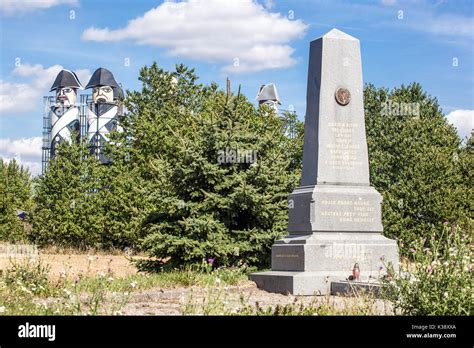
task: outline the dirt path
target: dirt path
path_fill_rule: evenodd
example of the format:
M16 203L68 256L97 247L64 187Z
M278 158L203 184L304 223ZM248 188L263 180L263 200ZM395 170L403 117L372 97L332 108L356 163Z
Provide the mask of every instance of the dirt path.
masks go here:
M284 305L296 303L302 303L306 305L325 306L351 314L361 314L352 312L368 304L374 314L387 315L392 314L391 306L385 301L373 299L366 303L361 298L333 296L296 296L271 293L258 289L253 281L245 281L236 286L229 286L207 289L200 287L180 287L172 289L149 289L133 293L127 305L120 311L125 315L170 315L193 314L202 314L204 309L218 312L225 309L227 314L233 313L247 305L265 308L269 306ZM183 313L187 307L190 313ZM208 304L203 307L203 303Z

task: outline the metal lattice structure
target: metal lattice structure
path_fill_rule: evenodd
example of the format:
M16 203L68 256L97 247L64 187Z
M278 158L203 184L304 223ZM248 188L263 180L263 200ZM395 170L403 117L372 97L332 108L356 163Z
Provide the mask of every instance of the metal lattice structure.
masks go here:
M49 161L51 152L51 106L55 104L55 96L43 96L43 121L42 144L42 173L44 173L47 165Z
M92 104L92 96L87 94L84 94L80 95L80 135L82 142L87 136L88 129L87 120L87 107L91 102Z
M50 160L54 155L55 146L62 141L71 141L70 135L73 130L78 132L79 141L87 143L90 149L90 154L94 156L103 163L109 163L110 161L103 153L103 147L109 140L108 136L110 132L117 128L122 113L122 109L118 103L92 103L92 96L84 94L80 96L80 105L63 108L65 107L57 107L55 96L47 96L43 97L44 108L43 109L43 129L42 152L42 173L44 173ZM60 119L63 117L67 117L67 119Z

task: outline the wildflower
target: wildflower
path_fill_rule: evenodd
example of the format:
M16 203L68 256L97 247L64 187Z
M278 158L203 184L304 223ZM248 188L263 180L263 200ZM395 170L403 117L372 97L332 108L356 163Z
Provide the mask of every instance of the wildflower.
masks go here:
M69 296L72 294L70 290L66 289L62 290Z
M215 258L208 258L207 262L211 265L213 265L215 261Z
M133 288L135 288L137 286L137 282L136 281L132 281L134 282L131 282L130 286Z
M445 298L448 298L448 292L444 292L444 294L443 294Z
M6 311L6 307L5 306L1 306L0 309L0 313L4 313Z
M379 271L382 271L383 270L383 266L379 266Z
M80 279L80 277L79 276L75 276L74 279L74 284L77 285L79 283Z
M106 279L110 282L111 282L115 279L113 277L109 277Z
M414 254L415 250L414 248L410 248L409 250L412 254L413 252Z
M381 262L385 261L385 257L383 254L380 258L380 261L383 261Z
M432 267L430 266L428 266L426 270L427 273L431 273L432 271Z
M449 224L447 220L446 222L445 220L444 225L448 225Z

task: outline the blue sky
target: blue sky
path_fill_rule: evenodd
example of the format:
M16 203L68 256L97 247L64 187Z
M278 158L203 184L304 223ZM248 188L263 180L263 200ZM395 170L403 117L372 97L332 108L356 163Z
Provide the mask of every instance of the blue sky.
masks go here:
M223 86L228 75L235 90L240 83L244 93L253 100L261 83L276 83L284 109L293 107L300 117L304 118L309 43L335 27L361 40L361 46L364 81L389 88L416 81L422 84L426 91L437 98L449 120L457 126L460 134L465 135L471 129L474 116L474 2L470 0L444 1L415 0L411 1L394 0L372 1L264 0L260 1L244 0L229 1L193 0L177 2L142 0L131 1L119 0L1 0L0 5L0 63L0 157L7 159L17 157L35 173L39 171L42 118L42 95L48 95L49 88L61 67L77 71L84 86L93 71L99 67L109 68L126 90L141 88L137 76L140 68L155 61L164 68L171 70L176 63L184 63L195 68L203 83L214 81ZM239 65L234 67L237 58Z

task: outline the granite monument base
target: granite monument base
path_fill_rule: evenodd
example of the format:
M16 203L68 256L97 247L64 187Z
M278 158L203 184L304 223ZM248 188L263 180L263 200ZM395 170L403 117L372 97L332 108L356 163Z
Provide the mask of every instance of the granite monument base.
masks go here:
M259 288L271 292L299 295L322 295L329 294L331 290L331 282L344 280L351 276L355 263L359 263L360 273L359 281L367 281L380 278L386 271L386 264L392 263L396 272L398 269L398 250L396 242L385 237L379 233L331 232L318 232L310 235L290 235L281 240L276 241L272 248L272 271L254 273L250 275L250 279L255 282Z
M325 185L313 185L297 187L289 197L289 220L288 231L292 234L311 234L315 232L376 232L381 233L383 229L381 218L381 208L382 196L372 186Z

